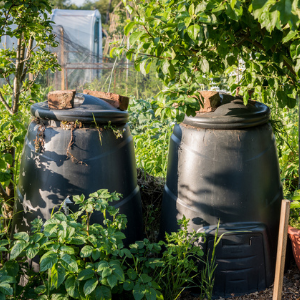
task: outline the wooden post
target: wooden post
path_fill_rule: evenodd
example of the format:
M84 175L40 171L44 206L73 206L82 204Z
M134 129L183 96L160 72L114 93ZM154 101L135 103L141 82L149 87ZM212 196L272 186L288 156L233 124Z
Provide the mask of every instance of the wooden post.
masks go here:
M65 54L64 47L64 30L62 26L60 29L61 34L60 39L61 55L61 90L65 90L65 74L64 63L65 65L64 56L64 52Z
M288 233L287 234L288 228L289 217L290 211L290 201L288 200L282 200L281 209L278 240L277 253L276 266L274 284L273 296L273 300L281 300L282 298L282 290L284 271L285 263L286 249Z

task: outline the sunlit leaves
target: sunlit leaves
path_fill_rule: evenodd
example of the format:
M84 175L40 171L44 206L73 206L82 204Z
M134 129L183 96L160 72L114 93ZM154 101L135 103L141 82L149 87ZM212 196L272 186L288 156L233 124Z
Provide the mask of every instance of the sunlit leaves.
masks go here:
M232 0L221 3L211 0L202 3L192 0L186 3L174 0L162 2L158 5L156 1L151 0L146 3L138 3L134 10L138 8L138 13L132 23L128 23L125 34L130 34L130 47L128 57L135 60L134 65L136 70L146 74L146 67L151 61L156 64L157 77L161 79L166 87L156 96L162 105L156 110L156 114L162 117L168 110L176 110L175 114L180 122L185 113L193 114L199 105L190 101L190 97L196 99L199 89L210 88L211 78L228 76L226 89L235 91L237 84L242 87L241 92L247 102L248 94L247 89L254 89L253 96L262 101L268 101L272 97L283 105L292 106L291 96L278 98L281 93L274 92L274 88L280 88L282 92L284 87L264 85L271 77L282 84L292 86L294 96L299 88L299 72L300 68L298 42L300 37L299 32L299 8L295 0L281 0L277 1L263 0L254 0L250 1ZM245 62L246 68L251 65L251 61L255 62L249 71L245 72L240 66L241 60ZM181 103L176 106L166 105L166 103Z

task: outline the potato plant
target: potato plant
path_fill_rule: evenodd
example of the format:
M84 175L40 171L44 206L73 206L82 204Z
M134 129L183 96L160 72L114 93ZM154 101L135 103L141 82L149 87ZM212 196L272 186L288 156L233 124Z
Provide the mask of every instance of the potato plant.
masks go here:
M203 252L199 246L195 244L204 233L188 232L187 228L189 219L184 218L178 223L182 227L179 231L166 236L166 242L151 243L146 239L138 241L126 248L123 243L125 236L122 231L126 227L127 220L125 215L119 214L118 209L110 205L113 201L117 201L122 197L117 192L110 193L106 190L99 190L86 198L82 195L73 197L74 202L79 205L79 210L68 215L64 214L62 208L52 213L51 218L44 223L39 218L32 222L32 233L20 232L14 234L14 241L7 239L0 240L0 253L9 253L9 260L5 262L3 254L0 269L0 299L35 299L40 300L61 299L113 299L133 299L137 300L146 299L175 299L183 289L195 284L202 288L201 279L195 277L198 272L198 264L203 256ZM90 219L93 211L101 211L103 215L103 224L90 224ZM39 272L32 271L29 267L30 259L35 263L39 260Z

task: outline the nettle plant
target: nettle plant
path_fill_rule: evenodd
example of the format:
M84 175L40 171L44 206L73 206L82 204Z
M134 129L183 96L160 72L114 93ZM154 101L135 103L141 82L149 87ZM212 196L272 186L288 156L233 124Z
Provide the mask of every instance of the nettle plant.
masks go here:
M199 109L202 102L199 92L204 79L208 79L216 75L229 75L227 84L233 93L238 85L246 103L249 98L249 90L254 91L253 98L266 102L273 98L277 101L280 107L292 107L297 103L295 99L300 87L299 79L300 59L299 32L300 2L296 0L193 0L186 1L178 0L144 0L140 1L134 0L129 3L123 0L129 12L135 15L133 22L129 20L124 30L126 35L130 34L130 48L123 47L114 49L113 53L120 55L125 49L127 58L134 60L135 68L145 74L149 71L151 63L155 63L157 75L163 82L165 86L164 90L159 94L160 106L159 115L163 109L167 116L176 115L178 120L182 120L185 114L192 115ZM241 60L246 67L243 72L239 72Z
M79 205L79 211L65 216L61 209L51 215L50 219L44 223L39 218L32 222L32 233L21 232L14 234L14 242L4 239L0 241L0 252L9 253L9 260L4 263L4 255L2 256L0 272L0 299L36 299L40 300L61 299L127 299L133 299L137 300L146 299L175 299L185 287L196 284L194 278L197 273L197 264L203 255L202 249L194 244L204 233L187 233L188 220L184 218L178 223L183 227L177 232L166 236L166 242L151 243L146 239L131 244L129 248L125 248L123 242L125 236L122 231L126 226L127 220L125 215L119 214L117 209L109 204L120 199L121 195L117 193L110 193L106 190L99 190L86 198L82 195L73 197L74 202ZM103 215L103 224L89 224L93 211L101 211ZM39 272L32 272L28 265L31 260L37 262L39 258Z

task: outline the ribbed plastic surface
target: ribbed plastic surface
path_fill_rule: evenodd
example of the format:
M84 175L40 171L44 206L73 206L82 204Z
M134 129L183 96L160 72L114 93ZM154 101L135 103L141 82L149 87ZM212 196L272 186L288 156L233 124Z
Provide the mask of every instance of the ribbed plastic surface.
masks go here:
M216 272L215 291L215 296L229 297L233 293L237 295L263 289L272 284L274 275L280 208L282 194L275 140L271 126L267 122L270 110L260 103L254 105L259 108L261 123L244 128L232 128L236 119L230 120L231 116L228 112L233 112L232 118L239 118L240 125L247 121L257 119L257 111L249 114L249 110L239 102L222 105L213 113L205 115L205 125L199 122L200 117L185 119L184 123L175 126L170 143L167 177L163 201L161 235L165 232L172 232L178 229L177 221L184 215L190 219L190 230L205 231L208 235L204 249L211 248L213 236L220 219L220 232L228 232L217 247L217 259L218 267ZM227 112L220 115L227 124L221 128L217 128L221 122L216 116L218 110ZM207 129L207 124L215 126Z
M47 121L42 119L31 121L25 141L20 168L20 179L18 189L19 198L17 202L17 209L20 213L15 215L13 226L15 230L29 230L32 219L39 217L44 220L49 219L53 207L59 205L68 196L84 194L87 196L98 189L107 189L111 192L117 191L123 195L123 199L115 203L114 206L120 208L120 213L128 215L128 225L125 232L128 244L142 238L142 216L140 194L136 176L136 168L133 141L128 125L124 123L127 117L127 112L122 113L124 124L113 127L124 136L117 139L112 129L100 127L101 139L95 124L84 123L83 128L77 128L73 130L73 145L69 147L71 139L71 130L66 128L62 123L55 121ZM101 106L92 107L91 102L103 104L101 100L90 96L84 96L88 98L89 108L85 111L86 106L82 105L76 109L61 111L61 114L73 112L79 122L87 120L79 118L81 112L90 118L98 111L98 119L101 115ZM41 126L45 127L44 134L44 150L36 153L35 140L38 135ZM102 110L103 116L107 118L106 112L113 112L111 121L114 125L115 118L119 118L119 112L105 102ZM44 104L33 106L32 111L34 115L46 118L41 112L47 111ZM92 217L92 222L102 223L102 214L95 212ZM68 205L72 211L76 210L76 205ZM48 110L49 120L53 117L52 112ZM67 155L67 148L72 155Z

